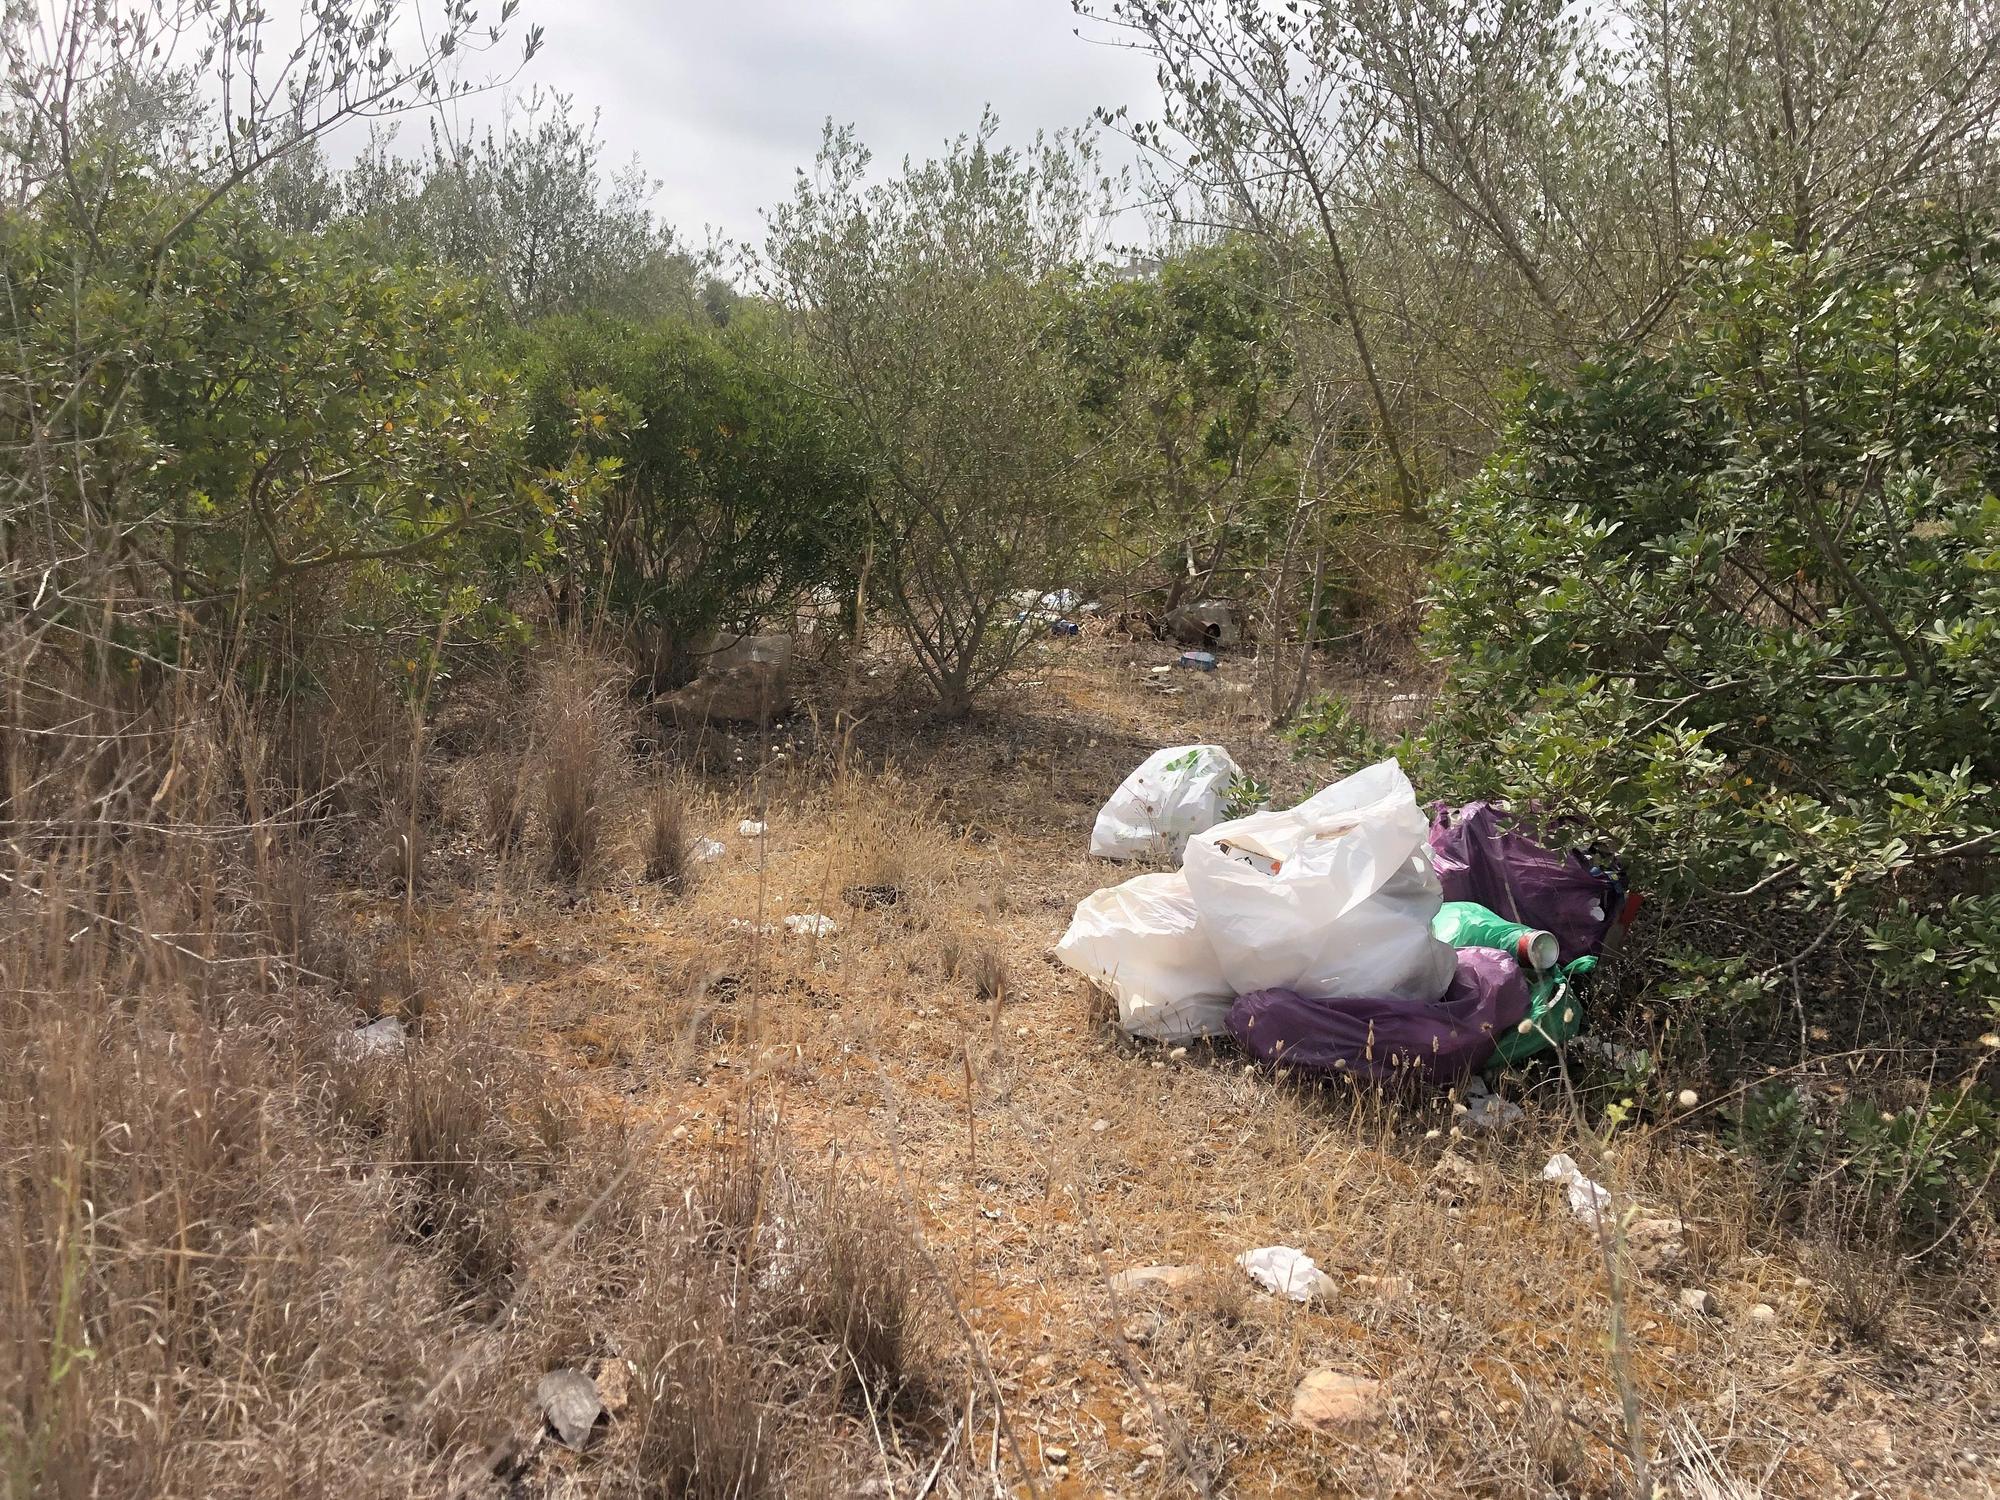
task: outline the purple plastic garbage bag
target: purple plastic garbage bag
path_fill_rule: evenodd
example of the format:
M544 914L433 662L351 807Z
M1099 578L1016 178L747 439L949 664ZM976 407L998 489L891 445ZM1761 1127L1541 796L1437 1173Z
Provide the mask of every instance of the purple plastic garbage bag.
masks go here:
M1453 813L1441 804L1433 808L1429 843L1445 901L1474 901L1508 920L1556 934L1562 963L1603 952L1612 925L1619 917L1624 894L1621 881L1613 873L1593 873L1591 860L1576 850L1553 851L1534 841L1486 801L1473 801Z
M1493 1054L1497 1038L1528 1016L1531 992L1514 956L1494 948L1459 949L1454 977L1443 998L1431 1003L1382 999L1308 999L1288 990L1270 989L1246 993L1236 998L1226 1019L1230 1031L1247 1050L1268 1065L1319 1074L1344 1074L1377 1081L1414 1075L1438 1081L1453 1080L1484 1064Z

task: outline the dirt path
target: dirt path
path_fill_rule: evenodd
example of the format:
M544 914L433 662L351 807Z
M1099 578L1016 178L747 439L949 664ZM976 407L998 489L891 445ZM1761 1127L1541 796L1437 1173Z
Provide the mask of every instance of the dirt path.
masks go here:
M1121 874L1084 856L1090 816L1123 774L1159 744L1216 738L1287 796L1326 780L1256 732L1244 672L1153 674L1173 652L1084 641L1052 650L997 709L968 730L931 732L895 703L871 704L846 775L784 735L751 745L753 771L716 785L700 829L728 848L678 902L628 878L569 910L545 898L468 898L464 921L493 935L485 1003L505 1009L525 1045L559 1060L594 1113L644 1126L690 1163L749 1128L902 1193L991 1368L968 1388L974 1454L1015 1494L1625 1494L1632 1488L1631 1437L1621 1393L1633 1391L1641 1445L1664 1492L1704 1496L1993 1494L1996 1357L1918 1304L1898 1305L1892 1331L1863 1342L1840 1319L1863 1268L1794 1244L1761 1218L1753 1189L1695 1136L1635 1132L1601 1169L1626 1197L1689 1225L1682 1259L1624 1287L1615 1323L1603 1256L1538 1169L1559 1148L1592 1161L1549 1082L1527 1092L1528 1120L1499 1139L1458 1140L1449 1099L1407 1108L1273 1082L1227 1047L1159 1048L1125 1040L1049 950L1078 899ZM1257 1292L1230 1259L1265 1243L1304 1248L1337 1282L1333 1298L1305 1308ZM1290 1419L1294 1387L1320 1367L1382 1384L1348 1422L1314 1434ZM1113 1291L1115 1272L1153 1265L1195 1268L1182 1285ZM829 915L830 936L788 934L784 916ZM1683 1306L1684 1287L1713 1294L1713 1315ZM737 832L754 811L769 825L761 840Z

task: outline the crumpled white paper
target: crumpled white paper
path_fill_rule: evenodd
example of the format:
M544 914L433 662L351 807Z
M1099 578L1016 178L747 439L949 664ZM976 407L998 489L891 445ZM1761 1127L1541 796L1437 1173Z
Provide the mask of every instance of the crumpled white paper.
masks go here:
M1237 1257L1237 1264L1265 1290L1293 1301L1304 1302L1329 1294L1335 1289L1335 1282L1318 1268L1313 1258L1295 1248L1284 1246L1267 1246L1248 1251Z
M1595 1227L1610 1215L1613 1197L1602 1185L1583 1174L1571 1157L1565 1153L1559 1153L1551 1158L1542 1171L1543 1179L1566 1185L1569 1205L1574 1215Z

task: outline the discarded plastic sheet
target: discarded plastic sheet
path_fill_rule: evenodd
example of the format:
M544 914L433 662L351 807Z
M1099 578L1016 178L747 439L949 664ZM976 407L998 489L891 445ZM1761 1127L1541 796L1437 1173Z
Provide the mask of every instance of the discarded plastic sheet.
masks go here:
M1611 1211L1612 1197L1608 1190L1584 1174L1570 1156L1560 1152L1549 1160L1542 1172L1543 1179L1565 1185L1570 1209L1576 1216L1596 1228L1607 1219Z
M1502 1130L1525 1119L1525 1111L1512 1101L1490 1092L1482 1078L1475 1074L1469 1078L1461 1092L1461 1103L1464 1110L1461 1124L1475 1131L1490 1132Z
M550 1426L564 1446L580 1451L585 1447L599 1419L605 1415L605 1407L596 1384L588 1375L574 1369L563 1369L544 1374L537 1383L536 1397Z
M720 858L726 853L726 846L716 840L709 838L700 838L693 844L690 854L694 860L701 863L711 862Z
M1503 918L1555 933L1562 963L1603 952L1617 922L1621 930L1635 908L1628 906L1622 871L1610 855L1572 850L1554 851L1521 831L1512 818L1485 802L1477 800L1451 812L1440 803L1433 811L1428 841L1446 900L1476 902Z
M1167 747L1155 752L1127 776L1098 813L1092 831L1090 853L1095 857L1117 860L1167 860L1180 856L1190 837L1213 826L1222 818L1230 780L1238 774L1237 764L1220 745L1199 744Z
M838 925L832 918L816 913L788 915L784 920L784 927L793 934L820 937L830 936L837 931Z
M1310 998L1279 988L1240 995L1229 1012L1229 1031L1257 1058L1269 1066L1318 1075L1342 1075L1377 1081L1416 1076L1447 1082L1480 1068L1491 1057L1496 1040L1527 1014L1528 990L1518 966L1505 954L1493 949L1458 950L1453 978L1442 999L1430 1002L1382 997Z
M393 1015L384 1015L357 1029L346 1032L340 1041L338 1050L347 1058L357 1058L402 1052L407 1040L407 1032L400 1019Z
M1055 951L1059 960L1108 991L1117 1003L1120 1026L1133 1035L1164 1041L1181 1041L1225 1033L1233 995L1201 926L1185 878L1179 873L1144 874L1093 894L1082 901Z
M1212 672L1216 670L1218 662L1214 654L1204 651L1189 651L1181 654L1177 662L1180 667L1205 672Z
M764 837L766 832L766 824L762 821L751 819L745 819L738 824L738 834L742 837L755 839Z
M1332 1294L1336 1289L1335 1282L1318 1268L1313 1258L1291 1246L1267 1246L1248 1251L1237 1257L1237 1264L1255 1281L1267 1291L1296 1302L1305 1302Z
M1430 932L1443 898L1424 843L1428 826L1406 775L1392 758L1346 777L1288 810L1259 812L1212 827L1190 840L1182 868L1225 978L1238 993L1283 989L1313 999L1360 996L1392 1001L1437 1002L1454 980L1457 955Z

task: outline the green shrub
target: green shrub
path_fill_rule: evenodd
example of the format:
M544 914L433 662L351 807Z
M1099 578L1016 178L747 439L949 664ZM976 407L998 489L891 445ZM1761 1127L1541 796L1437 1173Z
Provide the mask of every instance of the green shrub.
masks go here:
M1627 992L1667 1006L1669 1024L1746 1024L1793 1049L1839 1036L1952 1050L1971 1068L1996 1004L1994 848L2000 839L2000 742L1991 731L2000 702L2000 325L2000 232L1993 225L1914 225L1913 250L1891 265L1742 244L1707 261L1687 330L1659 355L1617 353L1529 396L1507 443L1446 517L1449 545L1427 623L1428 644L1452 674L1439 714L1416 752L1425 789L1530 802L1574 818L1624 850L1659 919L1641 934ZM1351 731L1335 718L1307 731L1338 739Z
M576 500L561 511L559 570L566 608L604 616L629 634L664 686L692 674L707 636L720 625L751 627L813 585L838 581L845 595L862 543L864 474L835 415L786 376L781 348L746 315L725 334L672 323L640 327L597 317L544 324L527 343L525 383L530 424L529 459L540 471L570 477L565 486Z

